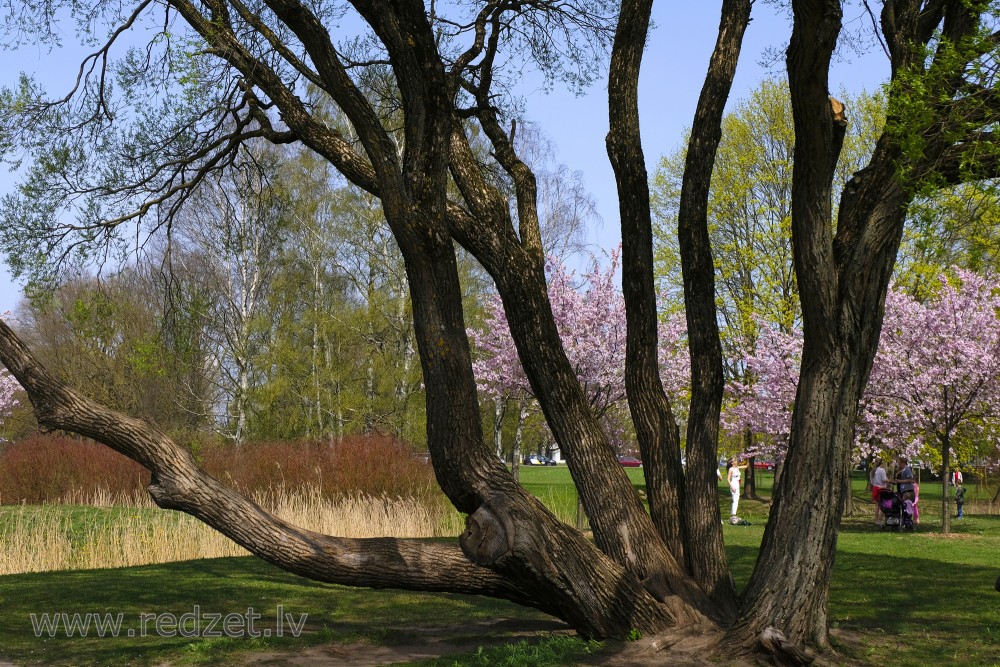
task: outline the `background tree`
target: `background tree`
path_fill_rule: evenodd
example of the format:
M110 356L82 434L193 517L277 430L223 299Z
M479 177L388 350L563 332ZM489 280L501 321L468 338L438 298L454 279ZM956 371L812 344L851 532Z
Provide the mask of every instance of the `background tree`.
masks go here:
M768 79L722 118L721 135L705 213L715 270L716 304L719 320L724 375L727 381L752 382L741 362L756 346L761 326L776 326L787 332L802 322L793 264L791 237L792 203L791 199L795 136L788 82ZM675 154L662 157L651 183L656 243L656 274L666 294L682 295L681 248L678 235L680 201L687 161L687 148L680 148ZM885 104L882 96L863 93L856 95L840 94L851 109L853 121L847 131L835 178L841 187L870 156L878 133L884 124ZM746 497L756 496L753 454L760 451L748 430L737 436L738 447L752 456L743 489Z
M152 291L146 275L134 270L128 270L104 280L83 276L68 281L49 297L26 301L17 313L17 324L44 363L65 381L86 388L89 395L120 410L140 416L171 432L182 433L192 424L192 416L186 409L195 408L194 421L204 424L205 394L190 402L184 366L175 356L177 348L162 325L162 296Z
M940 275L957 267L979 273L995 273L1000 265L1000 240L997 236L1000 202L995 181L962 184L947 188L928 197L921 197L911 205L908 215L909 225L904 236L894 280L914 297L922 301L934 296L938 288Z
M801 323L800 307L794 273L791 239L791 193L795 133L787 81L765 78L746 100L740 100L722 120L722 133L709 196L708 221L717 275L717 304L722 321L721 334L727 364L738 364L746 351L753 349L762 322L789 331ZM661 157L651 183L657 253L656 274L668 293L679 293L681 282L677 235L678 197L683 177L685 148L673 154ZM862 92L854 96L843 92L838 95L852 111L852 121L844 139L845 147L838 162L836 182L842 187L870 156L885 119L885 98L881 95ZM726 366L726 378L739 378L744 371L738 366Z
M943 280L938 295L923 305L902 291L891 291L887 298L886 315L879 352L868 391L872 396L876 431L886 442L913 454L924 444L939 451L942 482L942 520L944 533L950 532L949 475L960 427L983 436L1000 415L1000 301L994 280L966 271L958 271L958 285Z
M870 380L861 403L855 435L861 457L880 452L889 459L900 453L912 458L935 459L943 484L943 532L951 531L948 486L950 463L960 438L990 442L989 433L996 423L1000 372L1000 340L998 316L1000 305L993 280L956 268L957 285L940 278L938 293L923 305L907 293L904 286L896 286L888 293L883 329ZM799 379L802 344L801 332L786 333L765 328L756 350L746 360L746 367L756 380L751 384L732 383L729 388L737 402L723 417L728 430L739 434L745 427L764 437L759 452L782 458L787 448L796 391ZM927 447L936 449L936 456L928 456Z
M268 180L274 172L278 154L269 152L258 141L258 146L250 146L250 154L225 173L207 180L185 208L175 224L173 241L188 249L202 264L203 291L213 296L201 318L211 345L210 365L217 370L216 381L225 414L213 420L228 438L240 446L247 438L252 396L262 377L260 358L266 342L266 329L261 322L265 309L265 293L272 283L283 232L283 204L273 192Z

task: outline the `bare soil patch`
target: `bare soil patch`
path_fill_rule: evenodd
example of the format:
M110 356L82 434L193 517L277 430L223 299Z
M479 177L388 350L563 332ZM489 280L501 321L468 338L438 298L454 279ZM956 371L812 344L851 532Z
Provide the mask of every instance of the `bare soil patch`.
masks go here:
M473 623L463 627L421 627L393 628L391 634L398 636L401 641L383 644L355 643L336 643L285 652L259 653L247 656L237 663L242 667L377 667L474 652L479 646L486 647L523 640L537 640L556 634L573 635L573 630L558 621L527 622L522 620L503 620ZM648 638L630 642L606 641L599 653L574 663L571 667L661 667L666 664L675 667L742 667L759 664L751 660L738 658L727 659L715 653L720 634L693 635ZM831 650L817 656L815 667L839 666L862 667L865 663L852 660ZM863 637L833 630L834 640L844 646L861 645Z
M473 622L461 627L404 627L387 629L387 635L394 638L390 643L374 644L364 642L334 643L290 651L278 651L248 655L237 663L242 667L314 667L329 666L374 667L430 659L475 651L479 646L486 647L524 640L537 640L555 633L570 635L575 634L567 625L555 620L528 621L521 619Z

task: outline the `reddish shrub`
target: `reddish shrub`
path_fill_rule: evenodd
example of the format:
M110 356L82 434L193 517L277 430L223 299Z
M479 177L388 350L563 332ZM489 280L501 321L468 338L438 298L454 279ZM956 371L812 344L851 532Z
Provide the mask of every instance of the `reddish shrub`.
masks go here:
M211 474L224 483L245 492L276 487L292 491L308 486L319 486L325 495L356 493L436 499L442 498L429 465L416 456L408 444L386 435L349 436L338 442L301 441L251 443L238 448L230 444L205 444L200 449L201 465ZM74 490L87 495L100 488L115 494L144 491L149 482L149 473L143 467L103 445L90 441L52 435L36 435L22 441L5 445L0 451L0 503L38 503L58 500Z
M326 495L351 492L379 495L424 497L440 495L430 466L415 456L411 446L401 441L384 435L357 435L333 442L306 441L249 443L238 448L230 444L209 446L202 450L203 468L226 484L245 491L279 486L291 490L310 485L318 485Z
M63 436L37 434L19 442L5 444L0 451L0 502L6 504L23 502L32 504L58 500L71 491L79 490L87 494L102 488L113 493L132 493L143 490L149 482L149 473L140 465L105 446L89 440L78 440Z

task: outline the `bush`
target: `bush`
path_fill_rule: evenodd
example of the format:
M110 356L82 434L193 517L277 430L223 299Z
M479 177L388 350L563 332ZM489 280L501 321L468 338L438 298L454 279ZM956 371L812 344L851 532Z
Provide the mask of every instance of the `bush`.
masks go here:
M382 435L357 435L333 442L298 441L250 443L238 448L230 444L199 443L196 454L203 468L222 482L245 493L282 489L289 492L317 487L326 498L344 494L416 498L435 501L442 498L429 465L415 454L406 442ZM0 504L57 502L71 496L79 498L101 491L114 495L144 493L151 476L142 466L99 443L56 435L35 435L22 441L5 445L0 451Z
M350 436L338 441L272 441L246 444L238 448L231 444L208 446L202 450L203 468L221 481L245 492L280 487L293 491L311 486L319 487L326 496L347 493L359 493L376 496L383 495L421 498L440 495L430 465L415 456L412 447L404 442L388 436L374 434Z
M89 440L81 440L59 435L36 434L18 442L6 444L0 451L0 504L25 503L34 504L57 501L75 492L87 494L100 489L115 495L142 492L149 483L150 476L144 467L107 447Z

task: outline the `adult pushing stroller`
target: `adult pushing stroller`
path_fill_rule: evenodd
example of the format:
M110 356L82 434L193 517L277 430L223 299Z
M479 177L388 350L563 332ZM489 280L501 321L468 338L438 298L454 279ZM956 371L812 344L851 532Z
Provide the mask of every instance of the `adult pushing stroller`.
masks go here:
M884 517L883 529L894 530L914 530L912 509L907 507L908 502L899 494L887 488L882 488L879 493L879 505Z

